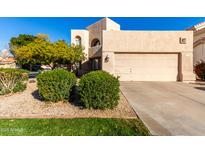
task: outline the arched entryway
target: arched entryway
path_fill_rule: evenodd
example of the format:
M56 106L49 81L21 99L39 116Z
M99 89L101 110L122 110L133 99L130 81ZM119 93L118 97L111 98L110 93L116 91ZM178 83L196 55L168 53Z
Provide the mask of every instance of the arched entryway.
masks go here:
M99 39L95 38L96 39L93 39L91 43L91 47L94 47L100 45L100 43Z

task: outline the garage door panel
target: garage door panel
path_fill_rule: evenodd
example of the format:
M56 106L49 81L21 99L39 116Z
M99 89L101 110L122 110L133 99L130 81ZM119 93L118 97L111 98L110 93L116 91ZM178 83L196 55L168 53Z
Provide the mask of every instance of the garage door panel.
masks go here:
M120 74L130 74L130 67L127 67L119 66L115 69L115 73ZM119 69L118 70L118 68L119 68Z
M125 81L175 81L177 80L178 68L178 55L176 54L115 54L115 59L114 70L116 75L120 76L120 80Z

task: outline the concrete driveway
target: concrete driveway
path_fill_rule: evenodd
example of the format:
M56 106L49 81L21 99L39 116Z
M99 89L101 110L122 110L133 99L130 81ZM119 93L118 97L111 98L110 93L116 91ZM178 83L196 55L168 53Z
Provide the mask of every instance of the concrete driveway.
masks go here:
M153 135L205 135L205 85L200 85L192 84L177 82L121 82L121 90L124 95L127 99L138 115L149 129Z

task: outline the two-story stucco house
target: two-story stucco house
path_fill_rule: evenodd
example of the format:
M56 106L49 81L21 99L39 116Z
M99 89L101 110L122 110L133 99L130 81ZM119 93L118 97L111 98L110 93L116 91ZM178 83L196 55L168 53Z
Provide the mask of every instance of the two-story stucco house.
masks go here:
M193 72L193 31L136 31L120 30L120 25L108 18L103 18L103 19L87 27L86 30L71 30L71 43L82 45L87 56L87 60L82 63L81 70L88 71L100 69L104 70L116 76L119 76L121 81L187 81L195 79Z
M201 22L201 23L195 25L188 29L188 30L192 30L194 34L193 41L193 62L195 66L198 62L205 61L205 22Z

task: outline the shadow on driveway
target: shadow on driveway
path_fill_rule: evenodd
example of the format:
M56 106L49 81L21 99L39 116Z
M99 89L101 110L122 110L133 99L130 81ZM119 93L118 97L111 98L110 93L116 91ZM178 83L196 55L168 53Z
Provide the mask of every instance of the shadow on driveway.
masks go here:
M196 89L200 90L205 91L205 87L193 87Z

